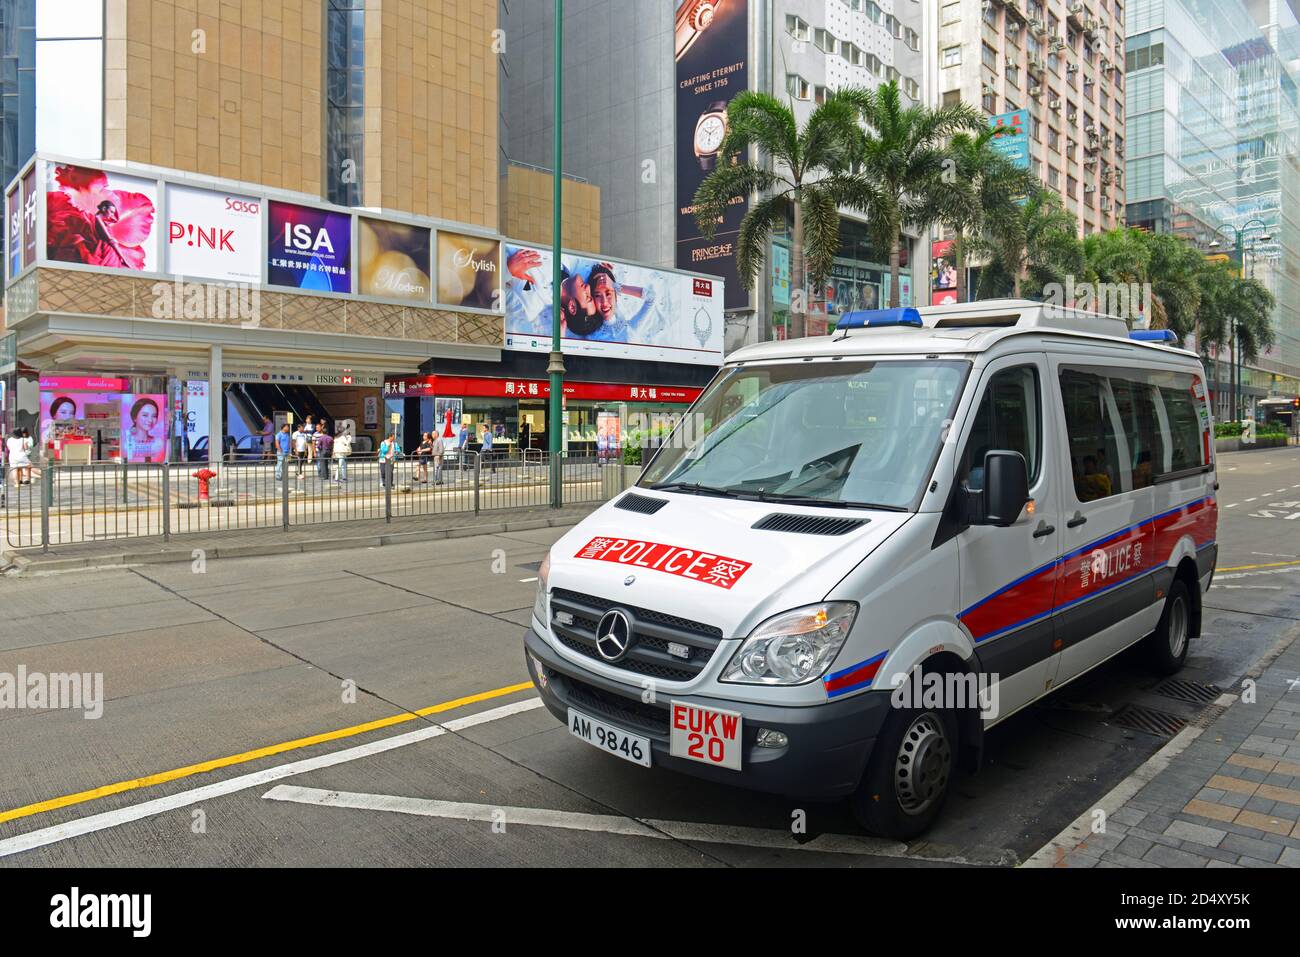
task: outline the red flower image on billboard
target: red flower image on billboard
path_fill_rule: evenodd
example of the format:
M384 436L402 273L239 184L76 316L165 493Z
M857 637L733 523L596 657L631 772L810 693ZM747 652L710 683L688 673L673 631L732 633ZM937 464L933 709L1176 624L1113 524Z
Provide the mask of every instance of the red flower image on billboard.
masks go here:
M154 268L149 261L154 245L155 189L149 181L115 176L112 185L107 174L100 170L68 165L54 166L47 194L47 257L52 260L135 270ZM112 186L140 186L139 191Z

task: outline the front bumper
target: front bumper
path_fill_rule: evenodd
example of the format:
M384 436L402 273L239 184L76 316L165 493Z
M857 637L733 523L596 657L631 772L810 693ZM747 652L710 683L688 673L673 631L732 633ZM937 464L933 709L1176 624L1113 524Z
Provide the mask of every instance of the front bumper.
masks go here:
M661 693L655 705L641 702L641 687L610 681L564 659L530 626L525 633L526 660L530 675L548 709L566 725L569 706L651 740L652 764L704 779L797 798L833 801L853 793L861 780L869 754L890 707L888 692L868 692L820 705L800 707L762 705L702 695ZM669 699L707 708L719 708L739 712L744 716L742 771L729 770L669 754ZM789 743L783 748L757 747L755 740L760 727L786 733ZM534 661L545 666L546 682L539 680Z

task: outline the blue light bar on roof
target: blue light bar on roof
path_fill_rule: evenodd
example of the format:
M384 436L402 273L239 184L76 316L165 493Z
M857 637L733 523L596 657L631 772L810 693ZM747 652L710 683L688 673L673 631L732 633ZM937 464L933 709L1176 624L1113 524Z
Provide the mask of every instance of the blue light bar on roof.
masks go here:
M1136 341L1148 342L1176 343L1178 338L1172 329L1147 329L1130 331L1129 338Z
M851 311L842 315L836 322L836 331L846 329L892 327L902 326L922 328L923 323L918 311L912 307L901 308Z

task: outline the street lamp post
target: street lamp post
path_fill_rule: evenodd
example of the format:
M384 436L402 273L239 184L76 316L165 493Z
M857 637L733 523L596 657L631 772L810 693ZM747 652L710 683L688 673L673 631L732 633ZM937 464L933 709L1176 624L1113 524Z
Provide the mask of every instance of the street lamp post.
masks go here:
M549 403L550 503L554 509L562 506L562 432L564 363L562 353L561 333L562 233L561 224L562 192L562 110L563 0L555 0L554 33L554 75L552 270L552 347L547 368L550 391Z
M1240 342L1238 324L1234 317L1233 323L1231 369L1232 405L1232 416L1234 421L1240 421L1241 398ZM1224 229L1232 229L1240 278L1246 278L1245 250L1244 239L1245 233L1253 226L1258 226L1267 231L1268 225L1259 219L1253 219L1239 227L1228 224L1215 228L1215 232L1225 236ZM1266 233L1256 241L1267 241L1272 238ZM1210 249L1219 246L1218 239L1210 243ZM1201 346L1198 340L1198 351Z

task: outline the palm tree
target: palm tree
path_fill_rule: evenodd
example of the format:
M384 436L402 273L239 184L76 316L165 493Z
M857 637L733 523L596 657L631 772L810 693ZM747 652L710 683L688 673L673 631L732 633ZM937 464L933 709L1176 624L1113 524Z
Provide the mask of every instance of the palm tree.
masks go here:
M941 199L946 200L937 212L937 219L953 233L952 251L957 279L957 301L964 302L970 298L966 274L967 237L978 236L988 216L1008 212L1017 198L1031 192L1039 182L1032 174L1015 166L992 145L999 136L1025 135L1017 128L986 126L974 134L959 132L950 139L949 152L952 163L951 171L957 189L945 191Z
M952 159L943 144L947 138L959 132L980 130L987 125L981 113L964 103L935 109L921 104L903 108L898 83L893 80L874 90L850 87L837 95L853 104L868 130L857 138L853 158L853 175L837 177L839 203L867 215L869 230L877 247L888 250L891 281L889 306L898 307L900 299L900 257L903 227L925 230L937 220L944 209L961 201L961 189L951 174Z
M791 108L771 95L745 90L734 97L728 106L728 131L719 150L719 157L737 157L733 162L721 162L699 187L695 196L697 221L704 236L711 238L729 203L737 196L763 195L750 206L741 222L737 242L737 269L744 286L750 290L760 269L769 235L778 227L791 221L791 300L789 337L805 337L808 279L818 284L829 274L839 242L839 212L835 196L843 173L847 171L853 143L858 134L854 103L834 93L815 108L801 130ZM771 162L771 169L746 161L751 146Z
M1043 287L1049 283L1064 284L1066 276L1082 274L1084 266L1083 248L1077 237L1077 220L1064 208L1058 195L1040 186L1029 193L1023 202L1015 203L1005 210L990 210L982 234L971 242L972 251L987 258L990 264L981 273L978 289L979 298L1029 295L1041 298Z

